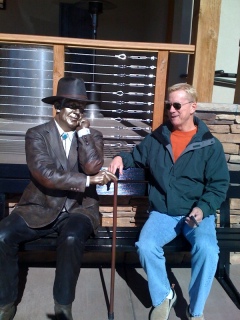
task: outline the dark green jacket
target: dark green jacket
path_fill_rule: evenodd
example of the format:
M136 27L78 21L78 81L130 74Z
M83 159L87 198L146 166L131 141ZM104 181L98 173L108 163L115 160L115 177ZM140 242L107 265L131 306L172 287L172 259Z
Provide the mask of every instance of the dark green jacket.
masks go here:
M173 216L183 215L184 216L189 214L193 207L197 207L201 208L205 217L214 214L226 197L226 193L229 185L229 174L224 152L221 143L212 135L203 121L195 117L194 121L198 128L197 133L174 164L172 150L170 141L171 127L172 126L170 122L163 124L150 134L138 145L134 149L132 153L120 153L124 164L124 168L135 167L148 167L150 171L149 196L150 208Z

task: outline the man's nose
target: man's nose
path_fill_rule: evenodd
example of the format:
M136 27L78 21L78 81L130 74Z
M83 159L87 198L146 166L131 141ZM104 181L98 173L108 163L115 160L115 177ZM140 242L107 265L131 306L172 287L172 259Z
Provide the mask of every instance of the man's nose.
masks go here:
M79 114L81 114L81 109L79 108L75 108L74 111L74 113Z

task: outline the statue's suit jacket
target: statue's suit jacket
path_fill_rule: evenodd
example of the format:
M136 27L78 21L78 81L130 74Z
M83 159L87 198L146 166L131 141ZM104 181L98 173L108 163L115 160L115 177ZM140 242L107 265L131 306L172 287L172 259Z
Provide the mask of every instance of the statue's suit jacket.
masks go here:
M65 208L69 213L81 213L87 215L91 220L94 230L96 230L99 224L99 211L98 198L95 185L86 186L87 175L93 175L98 173L103 164L103 139L102 134L98 131L90 128L90 134L80 138L75 134L72 141L68 159L67 159L59 133L55 121L51 121L29 129L26 134L25 142L26 160L31 176L31 180L29 184L26 188L18 204L14 210L24 219L28 226L35 228L39 228L47 226L53 222Z

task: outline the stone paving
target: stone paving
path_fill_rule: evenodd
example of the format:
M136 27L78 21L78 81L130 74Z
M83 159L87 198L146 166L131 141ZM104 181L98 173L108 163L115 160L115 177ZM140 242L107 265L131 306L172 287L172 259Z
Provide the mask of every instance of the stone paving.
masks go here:
M14 320L34 320L55 319L53 309L52 289L55 268L38 268L34 267L28 269L28 274L25 269L21 267L19 302ZM141 268L128 267L118 266L116 273L116 282L114 310L114 320L148 320L148 315L151 308L151 303L145 274ZM74 320L108 320L108 299L110 283L110 268L82 268L76 291L76 297L73 307L73 316ZM235 320L240 320L240 311L227 295L218 282L215 279L205 310L205 320L224 320L228 319ZM171 282L175 284L175 288L178 296L178 300L175 308L171 312L169 320L187 320L185 314L185 310L188 303L188 296L187 291L190 274L190 268L172 268L170 274ZM238 289L240 288L240 265L231 266L231 273L232 279Z

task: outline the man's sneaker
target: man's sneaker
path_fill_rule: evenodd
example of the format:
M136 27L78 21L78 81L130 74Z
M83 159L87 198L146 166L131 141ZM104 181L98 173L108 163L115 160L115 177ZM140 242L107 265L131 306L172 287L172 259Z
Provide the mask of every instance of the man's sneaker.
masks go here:
M168 320L171 309L171 308L175 306L177 298L175 291L175 290L171 289L173 290L173 298L171 299L166 298L163 302L163 303L153 309L152 310L150 314L150 320Z
M188 305L186 312L186 313L188 320L205 320L204 315L195 317L190 314L189 311L189 307Z

